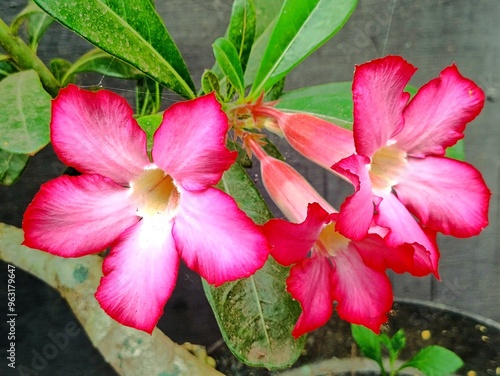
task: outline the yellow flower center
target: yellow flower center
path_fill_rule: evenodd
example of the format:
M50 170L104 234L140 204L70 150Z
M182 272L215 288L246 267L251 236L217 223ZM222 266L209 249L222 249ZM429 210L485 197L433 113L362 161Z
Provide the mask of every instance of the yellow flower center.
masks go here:
M167 214L170 218L174 217L180 198L180 193L170 175L165 174L161 169L147 169L131 182L130 186L133 200L137 203L137 214L142 217L160 214Z
M386 146L378 150L373 156L371 161L369 174L372 183L372 187L376 190L386 191L390 192L393 186L397 184L402 176L407 164L406 153L392 144L391 146Z
M339 233L335 229L335 223L332 222L325 226L322 230L317 241L314 246L314 251L318 252L321 256L334 256L340 251L346 249L349 244L350 240Z

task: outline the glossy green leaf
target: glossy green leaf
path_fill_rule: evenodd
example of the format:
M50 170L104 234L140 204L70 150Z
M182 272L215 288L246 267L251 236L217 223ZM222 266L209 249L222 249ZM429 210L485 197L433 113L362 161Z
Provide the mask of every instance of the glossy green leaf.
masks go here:
M235 88L240 96L240 98L244 96L243 72L239 57L235 47L228 39L220 37L213 44L213 50L217 63L228 80Z
M255 40L256 26L256 18L254 2L251 0L235 0L233 4L228 33L228 39L235 47L237 51L243 72L245 71L251 49Z
M69 82L69 78L76 73L89 72L93 72L112 77L124 79L138 79L144 76L142 72L129 64L99 49L93 49L80 57L66 72L61 82L62 86L64 86Z
M32 70L12 74L0 82L0 97L2 100L0 103L0 148L5 151L16 154L34 154L49 143L49 130L51 106L51 97L44 89L41 84L38 75Z
M277 0L273 1L263 0L254 0L256 17L256 29L255 40L253 44L245 71L245 85L249 86L253 83L262 59L264 53L281 10L284 0Z
M288 367L297 359L301 352L305 343L305 335L296 341L291 334L293 328L300 313L300 308L297 302L293 301L285 288L285 281L289 273L288 269L278 264L270 257L264 267L249 278L227 283L217 288L204 283L205 292L215 314L225 341L233 353L241 360L249 365L265 367L273 369ZM262 198L248 176L240 165L234 164L224 175L218 186L233 196L241 209L245 211L256 223L262 224L272 217Z
M301 112L310 114L324 119L339 126L352 130L353 113L352 90L352 82L339 82L326 84L303 88L284 93L280 98L280 101L276 107L282 110L292 112Z
M16 182L21 175L26 166L29 159L29 156L25 154L16 154L10 153L0 149L0 184L5 185L11 185Z
M422 349L410 360L400 367L400 369L411 367L418 369L428 376L446 376L452 374L463 366L463 362L460 357L453 352L443 347L436 345L431 345Z
M147 148L148 154L151 152L153 144L153 138L154 134L162 122L163 116L162 114L154 114L150 115L142 116L137 119L138 124L141 128L147 135Z
M374 360L381 365L382 360L381 347L381 342L379 336L369 329L363 326L359 325L351 324L351 329L352 335L356 343L359 347L364 356Z
M39 42L44 33L53 22L53 19L40 9L37 5L30 1L26 7L18 14L11 24L11 28L14 34L17 34L19 28L23 22L27 22L27 28L30 47L36 51Z
M304 0L299 2L292 0L286 0L268 43L251 90L250 96L255 97L266 91L282 78L303 60L335 34L344 24L352 13L356 5L357 0Z
M379 335L380 340L386 347L389 353L389 356L392 362L398 357L401 350L405 347L406 343L406 337L403 330L399 329L392 337L392 338L387 335L383 333Z
M105 2L101 0L35 0L37 4L51 16L101 49L127 62L175 92L186 98L195 98L194 86L184 61L178 49L153 6L150 0L136 0L132 1L110 0Z

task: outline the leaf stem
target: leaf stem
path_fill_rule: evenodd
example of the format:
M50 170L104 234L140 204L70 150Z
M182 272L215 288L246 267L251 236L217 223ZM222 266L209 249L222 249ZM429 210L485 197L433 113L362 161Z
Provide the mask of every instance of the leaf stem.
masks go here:
M14 35L8 25L0 18L0 44L10 56L15 63L20 69L25 70L33 69L37 72L44 87L49 94L53 97L57 95L60 88L60 84L48 68L30 47L20 38Z

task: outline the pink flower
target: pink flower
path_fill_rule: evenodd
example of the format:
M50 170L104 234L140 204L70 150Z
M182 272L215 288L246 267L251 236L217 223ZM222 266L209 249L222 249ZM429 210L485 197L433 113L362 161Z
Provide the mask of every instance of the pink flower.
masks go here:
M337 212L309 184L297 171L285 163L267 155L258 147L256 142L250 141L253 151L261 163L262 179L267 191L280 209L292 223L279 219L273 219L263 226L264 232L271 246L271 254L281 264L287 266L292 265L287 283L287 289L294 298L300 302L302 311L292 333L296 338L325 324L329 319L333 311L333 301L337 302L336 309L341 318L350 322L366 326L378 333L382 324L387 321L387 314L392 306L393 298L391 284L384 270L389 267L399 273L407 271L420 276L436 271L438 252L434 241L432 256L420 245L405 245L395 248L388 247L382 237L375 233L371 233L361 241L354 241L341 235L336 228Z
M416 228L413 216L417 217L421 225L449 235L466 238L477 234L488 224L488 208L490 193L479 172L469 164L445 157L445 149L461 139L466 125L478 115L484 105L484 94L474 82L461 76L454 64L445 68L440 75L423 86L410 102L410 94L403 91L416 69L401 57L391 56L360 65L356 68L353 84L354 114L353 134L357 153L338 162L331 168L349 179L355 186L355 193L345 201L341 208L338 221L338 231L354 240L363 238L373 223L389 229L388 244L395 245L412 238L410 227Z
M124 99L109 91L89 92L72 85L62 90L52 105L51 137L55 152L64 163L82 172L81 177L62 176L44 184L28 208L24 217L25 245L64 257L79 257L111 248L103 263L103 276L95 296L103 309L118 322L151 333L163 312L163 308L174 288L181 258L211 284L219 285L225 282L249 276L262 266L268 255L269 247L261 231L238 207L230 196L212 187L235 160L235 155L225 147L225 136L228 129L227 118L212 94L190 101L176 104L165 111L162 123L155 134L151 162L146 151L146 136L133 117L133 111Z

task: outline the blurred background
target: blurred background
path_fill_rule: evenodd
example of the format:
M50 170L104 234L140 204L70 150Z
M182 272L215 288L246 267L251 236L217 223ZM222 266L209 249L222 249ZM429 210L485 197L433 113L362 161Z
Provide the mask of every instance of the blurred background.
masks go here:
M465 144L467 160L482 172L492 195L489 218L491 223L478 237L463 239L442 236L438 239L441 252L440 271L441 281L428 277L420 278L391 274L396 297L412 298L441 303L500 321L500 224L499 217L500 157L500 103L500 0L360 0L356 10L343 29L288 76L285 91L326 82L351 81L355 65L388 54L401 55L419 69L410 83L418 87L437 76L445 66L456 63L461 73L477 82L486 93L487 101L481 114L466 130ZM179 48L198 87L203 70L212 66L214 61L211 43L225 32L231 10L232 0L157 0L155 4L169 31ZM29 366L33 358L49 340L48 334L63 331L67 324L78 321L59 294L35 278L17 269L16 273L17 335L17 364ZM220 334L197 275L182 266L176 289L158 326L175 341L181 343L187 341L209 346L220 340ZM65 168L49 146L31 159L20 181L9 187L0 186L0 221L20 227L23 213L41 184L61 174ZM115 375L113 371L93 348L82 330L38 375ZM290 162L337 208L352 189L329 173L311 165L289 149L282 140L276 143ZM53 24L39 45L39 56L47 63L55 56L73 61L93 46L58 24ZM99 75L87 74L79 77L78 84L86 86L101 85L130 99L134 99L133 84ZM0 15L8 24L28 3L23 0L1 0ZM6 312L6 289L7 264L0 262L1 285L0 312ZM176 95L165 92L162 110L178 99ZM6 324L2 317L2 336L0 342L4 343ZM258 171L251 170L253 177L259 182Z

